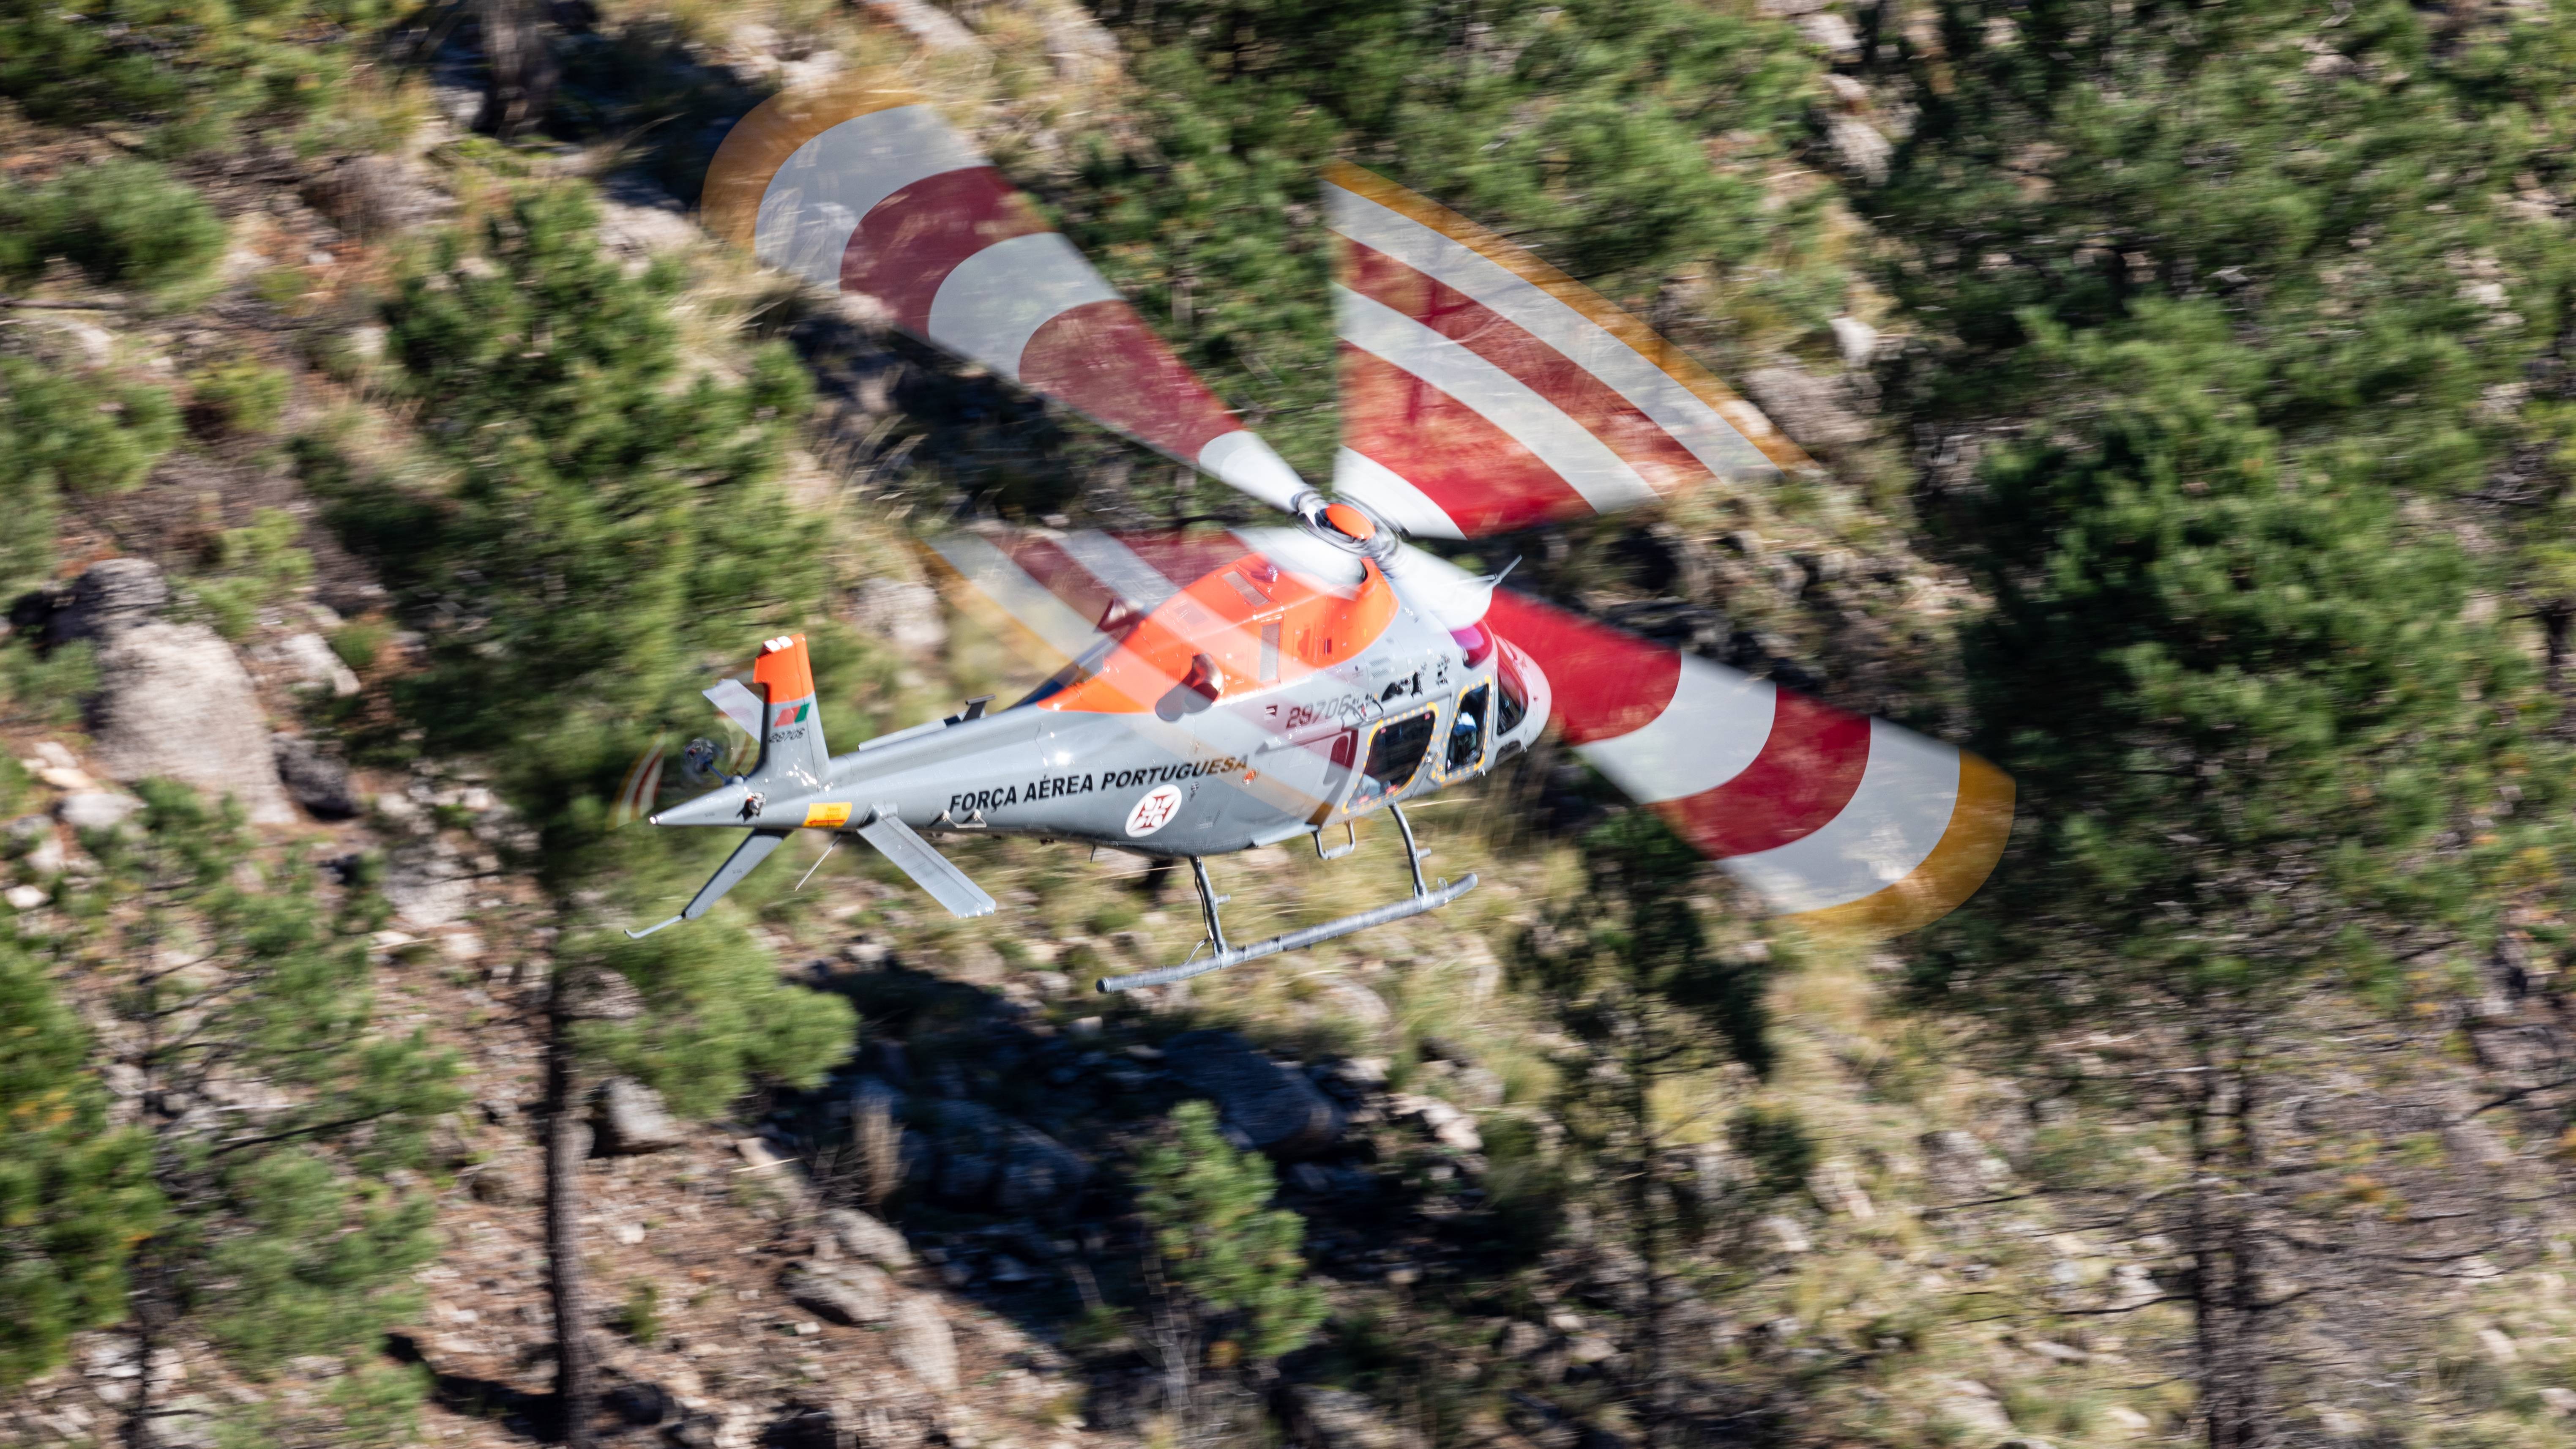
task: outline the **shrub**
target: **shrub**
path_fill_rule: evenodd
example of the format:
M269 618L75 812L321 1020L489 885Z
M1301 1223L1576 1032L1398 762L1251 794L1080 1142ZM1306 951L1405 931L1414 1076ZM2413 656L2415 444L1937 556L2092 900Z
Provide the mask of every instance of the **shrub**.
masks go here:
M390 625L380 618L368 617L350 621L329 635L329 643L339 658L353 670L362 674L373 667L393 632Z
M178 438L177 414L165 390L120 385L92 373L62 373L28 358L0 358L0 508L6 508L11 526L0 537L0 588L15 590L47 570L52 563L53 521L59 497L114 493L134 486Z
M212 617L213 626L228 638L240 639L254 627L259 609L275 604L303 586L312 575L311 553L295 545L303 527L300 519L282 509L260 508L248 526L223 531L215 538L208 560L212 573L189 581L189 593Z
M650 1281L638 1279L630 1282L626 1299L613 1316L614 1327L635 1343L650 1346L659 1335L662 1323L658 1287Z
M225 227L197 191L148 160L122 160L74 170L46 186L0 190L0 234L16 233L17 240L0 251L0 266L21 277L34 274L52 257L65 257L96 283L149 292L169 291L206 278L225 249Z
M91 0L77 9L43 0L0 0L0 96L14 100L29 118L49 124L107 123L146 131L146 144L165 155L217 145L243 120L294 123L327 106L350 106L348 46L333 43L390 17L396 7L373 0L234 0L228 4L172 4L149 0ZM351 108L363 117L367 96Z
M20 637L0 645L0 702L7 703L7 716L13 723L60 727L76 725L81 717L83 700L97 689L98 677L92 643L82 640L41 654L30 641Z
M193 377L190 419L200 432L213 436L266 434L274 430L288 398L290 383L286 373L244 357L213 364Z
M1796 1113L1787 1107L1756 1106L1741 1109L1729 1123L1730 1146L1753 1166L1759 1188L1775 1197L1797 1191L1804 1183L1815 1162L1817 1149Z

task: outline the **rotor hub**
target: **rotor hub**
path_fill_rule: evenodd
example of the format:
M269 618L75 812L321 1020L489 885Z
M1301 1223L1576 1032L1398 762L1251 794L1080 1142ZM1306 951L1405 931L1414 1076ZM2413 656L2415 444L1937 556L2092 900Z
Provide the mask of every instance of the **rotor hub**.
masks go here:
M1310 489L1296 496L1291 508L1308 533L1342 550L1384 564L1394 555L1401 541L1396 531L1363 505L1345 500L1328 501L1322 494Z

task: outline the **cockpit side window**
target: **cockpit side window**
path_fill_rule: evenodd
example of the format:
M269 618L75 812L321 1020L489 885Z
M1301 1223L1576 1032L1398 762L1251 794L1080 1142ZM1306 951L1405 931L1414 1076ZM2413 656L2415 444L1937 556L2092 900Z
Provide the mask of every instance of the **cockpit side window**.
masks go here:
M1508 734L1517 730L1525 717L1528 705L1526 692L1513 667L1509 653L1505 652L1498 661L1496 678L1500 697L1500 707L1495 726L1498 733Z
M1451 730L1444 769L1453 773L1472 769L1481 761L1484 745L1486 716L1489 712L1491 691L1488 686L1479 685L1461 696Z

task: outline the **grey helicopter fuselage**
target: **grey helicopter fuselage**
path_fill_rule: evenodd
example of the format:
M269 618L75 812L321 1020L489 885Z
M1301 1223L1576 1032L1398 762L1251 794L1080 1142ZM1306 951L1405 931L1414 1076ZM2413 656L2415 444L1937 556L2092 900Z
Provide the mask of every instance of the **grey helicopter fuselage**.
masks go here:
M1081 842L1152 856L1195 857L1246 850L1327 829L1479 775L1533 742L1550 714L1544 679L1526 655L1474 627L1482 603L1455 605L1464 577L1422 555L1405 559L1392 579L1375 558L1356 558L1346 578L1319 587L1254 555L1158 602L1118 639L1107 639L1019 704L897 730L837 756L822 753L819 718L800 705L764 713L763 755L752 774L654 816L655 824L748 827L761 832L855 828L893 816L919 832L1015 834Z

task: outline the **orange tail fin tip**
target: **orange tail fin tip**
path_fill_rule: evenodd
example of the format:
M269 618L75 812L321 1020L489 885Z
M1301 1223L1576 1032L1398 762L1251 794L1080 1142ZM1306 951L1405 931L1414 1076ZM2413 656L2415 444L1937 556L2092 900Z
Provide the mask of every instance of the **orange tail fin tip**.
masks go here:
M773 704L811 696L815 690L805 636L791 633L765 641L753 671L754 682L766 688L766 701Z

